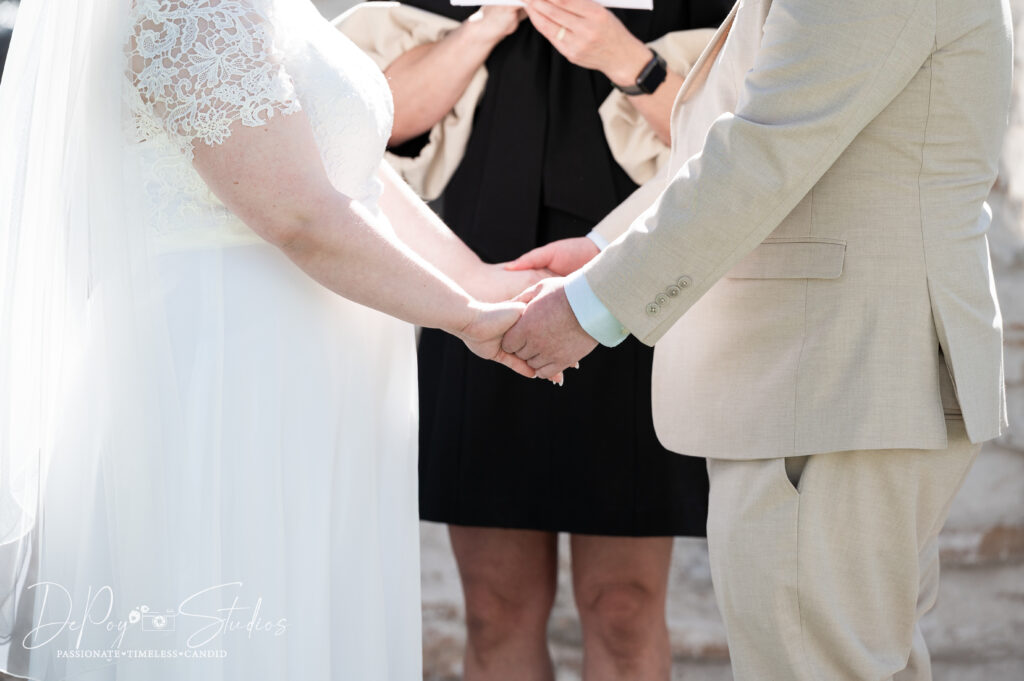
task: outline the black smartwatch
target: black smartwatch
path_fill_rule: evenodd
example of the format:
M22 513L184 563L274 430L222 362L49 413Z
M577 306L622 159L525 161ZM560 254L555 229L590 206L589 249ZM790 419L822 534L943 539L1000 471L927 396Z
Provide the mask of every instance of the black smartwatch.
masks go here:
M621 86L612 82L613 86L625 94L632 96L647 94L652 94L665 80L667 76L667 65L665 59L651 48L652 58L643 68L636 79L635 85Z

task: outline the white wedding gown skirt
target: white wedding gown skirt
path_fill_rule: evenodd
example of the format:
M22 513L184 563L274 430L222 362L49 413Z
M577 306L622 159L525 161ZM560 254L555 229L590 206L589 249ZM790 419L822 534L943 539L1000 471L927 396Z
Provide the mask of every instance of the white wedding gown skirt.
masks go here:
M120 286L100 278L68 327L80 335L49 344L61 352L45 354L60 396L40 469L39 508L31 541L0 547L33 548L15 599L0 598L0 668L37 679L99 681L409 681L421 678L418 513L416 474L417 407L413 327L342 298L313 281L277 249L263 242L210 192L190 162L193 143L223 143L230 124L256 125L302 110L312 126L325 171L335 188L375 213L379 230L392 231L376 204L382 188L377 176L392 123L390 92L378 68L302 0L134 0L126 86L125 191L103 193L102 202L124 201L126 238L140 237L144 247ZM11 555L0 555L0 568L20 565ZM38 371L25 367L25 387Z
M51 585L36 589L36 643L46 641L30 659L33 678L250 681L254 680L364 681L420 678L420 615L416 467L415 340L411 326L337 297L308 278L272 246L254 245L166 254L157 261L163 281L171 366L150 367L145 380L164 386L152 394L181 396L183 402L144 412L145 423L107 425L139 428L154 446L148 451L105 451L85 470L79 444L106 440L98 424L70 421L44 489L50 510L42 525L37 582ZM88 400L100 377L85 370L76 400ZM98 650L126 656L103 660Z

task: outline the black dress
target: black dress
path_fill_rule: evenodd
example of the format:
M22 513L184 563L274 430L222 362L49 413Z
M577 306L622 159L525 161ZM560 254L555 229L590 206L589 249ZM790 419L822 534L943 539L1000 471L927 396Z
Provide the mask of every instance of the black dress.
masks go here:
M581 371L568 370L564 387L520 377L503 367L474 357L460 341L438 331L424 330L419 350L420 412L420 506L422 519L452 524L626 536L705 535L708 487L704 460L676 455L660 446L654 432L650 405L652 350L631 337L616 349L599 347L582 361ZM525 19L516 32L497 45L487 62L489 77L463 161L451 180L443 196L443 218L486 262L504 262L548 241L584 235L637 187L611 157L597 111L612 87L603 74L571 65ZM718 26L732 5L724 0L655 0L653 11L614 10L629 30L646 43L674 30ZM449 0L411 0L410 4L460 20L472 14L473 8L451 7ZM413 141L394 151L415 154L422 141Z

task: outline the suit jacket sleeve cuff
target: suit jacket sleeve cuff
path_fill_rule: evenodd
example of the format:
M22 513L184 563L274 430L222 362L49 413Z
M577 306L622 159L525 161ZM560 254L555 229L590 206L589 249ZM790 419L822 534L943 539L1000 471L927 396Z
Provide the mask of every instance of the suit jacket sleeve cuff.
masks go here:
M591 289L584 275L580 271L568 276L564 289L571 308L581 326L592 337L603 345L610 347L617 346L630 334L612 314Z

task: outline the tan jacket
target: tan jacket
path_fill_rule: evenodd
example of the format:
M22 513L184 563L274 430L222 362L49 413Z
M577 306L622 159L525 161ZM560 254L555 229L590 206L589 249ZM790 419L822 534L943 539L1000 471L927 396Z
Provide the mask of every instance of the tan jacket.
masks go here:
M673 451L717 458L759 458L866 449L946 447L946 429L940 395L940 372L949 367L970 438L976 443L999 435L1006 423L1001 326L986 238L991 214L984 202L994 181L1011 91L1011 23L1006 0L740 0L688 77L673 111L673 149L667 173L643 186L596 229L614 243L584 268L590 286L627 329L648 345L657 343L653 382L654 421L662 442Z

